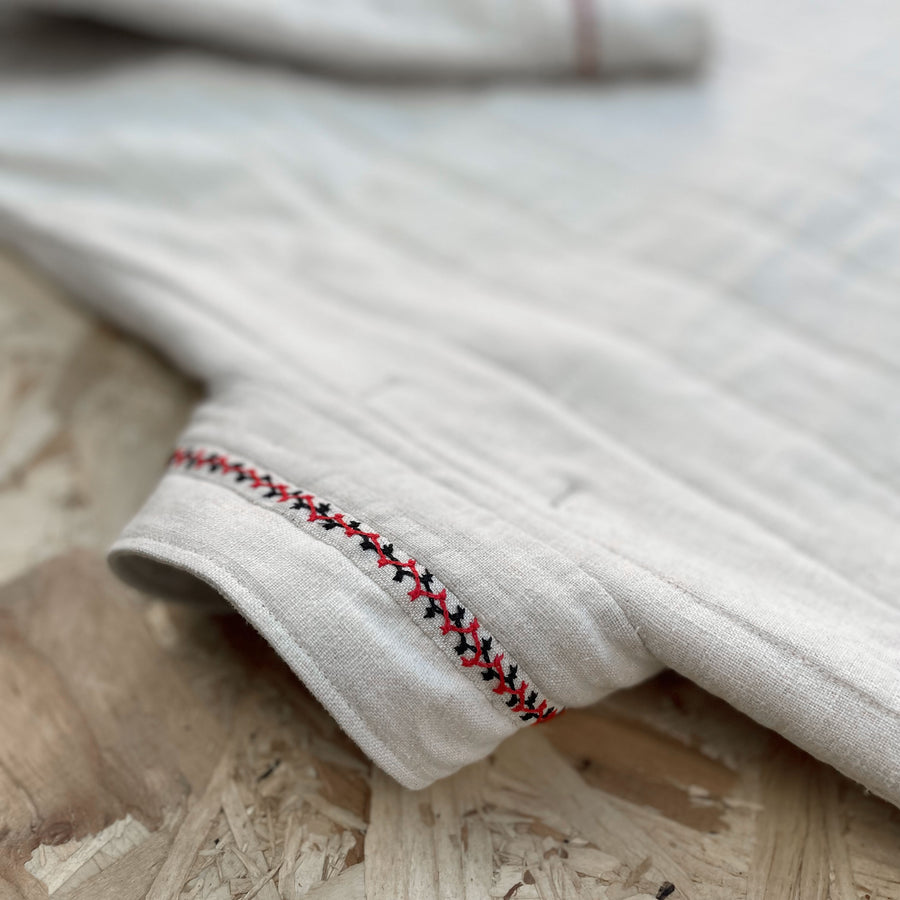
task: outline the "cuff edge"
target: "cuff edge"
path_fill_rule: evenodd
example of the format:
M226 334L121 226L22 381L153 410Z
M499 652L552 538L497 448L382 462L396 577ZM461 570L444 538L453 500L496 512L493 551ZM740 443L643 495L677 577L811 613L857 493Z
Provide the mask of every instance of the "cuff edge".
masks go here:
M209 594L218 599L214 611L223 611L226 606L242 615L285 662L340 726L373 762L406 788L414 790L425 788L451 771L429 777L414 773L373 733L311 658L270 611L228 572L203 555L155 538L124 536L112 545L107 556L108 564L117 577L137 590L181 602L199 602L206 608L213 607ZM148 562L154 564L154 571L169 571L182 586L171 596L160 582L141 571Z

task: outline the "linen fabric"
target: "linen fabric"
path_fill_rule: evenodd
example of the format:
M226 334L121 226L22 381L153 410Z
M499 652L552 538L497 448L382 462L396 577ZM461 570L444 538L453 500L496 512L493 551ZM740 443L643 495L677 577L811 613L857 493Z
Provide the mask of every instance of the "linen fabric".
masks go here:
M593 81L459 84L333 79L283 66L284 50L253 39L244 49L279 55L238 59L203 48L85 37L52 39L43 33L20 39L0 85L0 234L101 314L154 344L210 388L157 490L111 551L114 568L134 584L171 596L223 595L254 623L372 758L408 786L422 786L488 753L503 737L560 707L584 705L669 665L895 803L900 803L900 443L897 281L900 277L899 14L887 0L828 6L806 0L726 0L716 6L718 46L705 79L600 86ZM162 33L172 25L126 4L91 4L94 13ZM469 50L448 68L486 71L497 43L477 61ZM344 71L369 55L323 55ZM200 14L181 34L202 38ZM568 66L581 66L574 40Z
M169 37L191 39L315 67L335 73L364 75L481 77L493 75L569 75L574 68L586 75L689 70L703 62L707 43L706 15L689 0L605 0L601 5L588 0L338 0L325 4L311 0L192 0L157 0L152 5L136 0L18 0L11 8L82 15Z

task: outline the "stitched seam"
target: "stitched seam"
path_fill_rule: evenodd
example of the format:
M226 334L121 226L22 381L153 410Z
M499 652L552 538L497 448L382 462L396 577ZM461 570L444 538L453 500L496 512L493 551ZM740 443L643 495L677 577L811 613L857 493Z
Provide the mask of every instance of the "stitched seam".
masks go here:
M552 719L564 710L558 705L553 705L530 681L517 664L479 621L430 571L362 523L339 510L332 504L246 462L242 462L221 452L178 446L170 458L169 467L185 474L216 476L224 484L249 499L244 492L249 492L256 503L283 515L294 524L317 525L326 531L349 539L360 538L358 546L375 568L358 566L368 576L383 570L391 575L390 581L405 586L408 578L411 589L403 592L408 599L405 605L411 616L433 640L449 654L453 654L464 671L477 679L502 701L504 707L521 721L534 724Z

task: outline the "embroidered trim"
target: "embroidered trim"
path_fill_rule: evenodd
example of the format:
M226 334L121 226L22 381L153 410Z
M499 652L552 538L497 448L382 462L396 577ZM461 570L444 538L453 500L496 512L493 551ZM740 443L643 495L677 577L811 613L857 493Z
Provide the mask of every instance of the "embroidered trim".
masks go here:
M408 599L409 612L440 646L453 651L464 670L486 683L499 682L490 689L502 705L522 721L536 723L549 720L563 712L563 708L553 706L529 682L516 664L470 611L464 607L430 571L402 552L376 532L337 509L332 504L258 469L251 464L234 460L221 452L178 447L169 459L169 467L224 483L258 503L279 512L293 522L317 525L327 533L321 538L362 539L355 544L368 564L374 563L377 571L391 571L391 582L405 587L409 578L411 589L403 592ZM364 568L358 554L354 562ZM296 515L292 511L304 511L307 515Z

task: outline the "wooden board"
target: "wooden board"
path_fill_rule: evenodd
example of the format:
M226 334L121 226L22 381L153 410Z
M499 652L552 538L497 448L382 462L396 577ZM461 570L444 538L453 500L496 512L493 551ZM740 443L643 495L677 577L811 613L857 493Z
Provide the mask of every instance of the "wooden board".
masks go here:
M107 574L102 551L149 492L198 391L144 348L94 321L13 260L0 262L0 899L208 900L300 898L335 900L602 898L900 898L900 813L673 673L537 729L524 729L487 760L422 792L407 792L372 767L258 636L236 616L214 617L138 597Z

